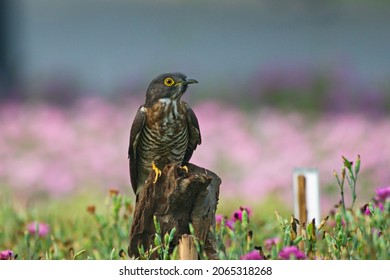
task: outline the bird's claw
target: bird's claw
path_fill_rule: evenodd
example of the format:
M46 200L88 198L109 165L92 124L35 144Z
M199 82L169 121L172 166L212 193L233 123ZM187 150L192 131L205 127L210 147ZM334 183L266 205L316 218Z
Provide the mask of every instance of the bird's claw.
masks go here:
M189 170L187 166L183 165L184 166L178 166L178 172L179 176L185 176L183 175L188 174Z
M188 167L184 165L185 166L179 166L179 167L182 171L183 169L185 173L188 173L189 171Z
M156 163L152 162L152 168L155 172L155 177L153 183L154 184L156 183L158 179L161 175L162 172L161 171L155 164Z

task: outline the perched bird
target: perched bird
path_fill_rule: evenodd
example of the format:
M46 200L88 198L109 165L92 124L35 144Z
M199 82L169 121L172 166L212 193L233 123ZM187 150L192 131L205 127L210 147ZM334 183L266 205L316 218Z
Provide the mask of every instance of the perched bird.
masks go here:
M147 90L145 104L139 107L131 128L129 146L128 152L131 182L133 190L137 197L152 169L155 171L155 175L154 184L158 179L162 170L166 164L175 163L186 169L185 164L188 163L197 145L201 144L201 136L197 117L191 108L181 98L187 89L189 84L198 83L193 79L187 79L185 75L181 73L166 73L158 76L152 80Z

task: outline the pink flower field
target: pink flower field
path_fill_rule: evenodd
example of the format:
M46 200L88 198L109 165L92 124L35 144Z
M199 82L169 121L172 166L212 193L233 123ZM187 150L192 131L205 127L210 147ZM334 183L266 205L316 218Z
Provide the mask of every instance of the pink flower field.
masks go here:
M199 119L203 142L194 153L192 162L215 172L222 178L221 199L235 197L256 201L260 201L269 194L275 194L288 204L292 204L292 172L295 167L305 167L318 168L320 176L322 202L329 207L336 202L339 194L333 171L339 172L342 165L341 155L353 161L360 154L362 163L357 192L361 201L369 200L373 195L377 187L390 184L390 142L388 138L390 134L390 120L384 117L368 118L357 113L325 115L317 119L310 119L299 113L282 113L276 110L266 109L252 110L249 114L231 105L207 101L191 105ZM86 189L96 192L105 192L111 187L116 187L131 195L127 155L129 131L136 110L141 103L139 99L118 103L110 102L96 97L81 99L67 109L41 103L3 103L0 107L0 187L9 189L20 196L28 196L37 192L59 197Z

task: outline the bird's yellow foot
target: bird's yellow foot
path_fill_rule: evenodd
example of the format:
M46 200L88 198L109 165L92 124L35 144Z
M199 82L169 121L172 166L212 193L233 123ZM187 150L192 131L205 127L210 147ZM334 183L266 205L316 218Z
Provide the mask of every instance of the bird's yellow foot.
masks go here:
M179 166L179 169L183 170L185 173L188 173L189 171L188 167L184 165L185 166Z
M157 166L156 166L154 162L152 162L152 168L155 172L155 178L153 182L154 185L157 181L159 176L160 177L161 175L161 170L159 170Z

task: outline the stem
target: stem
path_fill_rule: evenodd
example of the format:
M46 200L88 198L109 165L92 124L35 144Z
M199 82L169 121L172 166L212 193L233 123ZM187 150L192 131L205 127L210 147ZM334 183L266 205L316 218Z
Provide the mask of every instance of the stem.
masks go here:
M348 179L348 183L350 187L352 194L352 202L351 209L353 209L356 199L356 190L357 174L355 175L351 169L347 178Z
M345 201L344 196L344 192L343 187L344 186L340 185L341 191L341 198L342 210L345 217L346 214Z
M353 180L352 191L352 204L351 209L353 209L356 199L357 195L356 197L356 179Z

